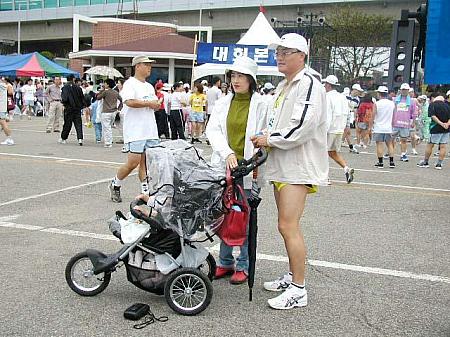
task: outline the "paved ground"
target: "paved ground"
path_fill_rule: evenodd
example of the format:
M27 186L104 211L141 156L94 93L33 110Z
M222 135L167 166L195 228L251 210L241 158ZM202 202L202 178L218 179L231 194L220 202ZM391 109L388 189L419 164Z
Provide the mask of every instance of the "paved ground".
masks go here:
M309 250L308 285L310 302L306 308L285 312L274 311L267 307L266 300L272 295L261 290L262 281L276 277L287 269L287 265L282 242L276 230L275 206L269 187L262 192L264 200L260 208L259 255L253 303L247 302L247 286L230 286L226 280L214 281L214 298L208 309L196 317L182 317L171 311L163 298L145 292L127 283L124 270L115 273L109 287L101 294L92 298L80 297L70 290L64 281L64 268L71 256L87 248L95 248L108 252L118 249L120 244L110 239L106 221L116 209L127 210L127 203L114 204L108 200L107 182L125 158L118 144L108 150L94 143L93 129L85 129L87 134L85 146L79 148L72 134L68 145L57 145L58 134L44 134L44 120L38 119L11 122L17 146L0 147L0 269L1 298L0 315L0 336L188 336L411 336L450 336L450 232L448 212L450 203L450 166L448 161L442 171L416 168L417 157L407 163L398 162L395 170L373 168L375 156L370 154L344 155L357 170L355 183L348 185L343 182L343 175L333 162L330 172L333 185L310 197L302 222ZM169 315L168 323L158 323L142 331L132 330L132 323L122 318L123 309L138 301L149 303L156 315ZM130 177L123 186L124 200L132 200L139 187L136 177Z

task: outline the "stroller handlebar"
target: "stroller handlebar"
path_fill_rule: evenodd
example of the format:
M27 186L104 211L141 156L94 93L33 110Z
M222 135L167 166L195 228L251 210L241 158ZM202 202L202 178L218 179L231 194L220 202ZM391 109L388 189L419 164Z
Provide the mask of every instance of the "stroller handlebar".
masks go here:
M152 228L157 229L162 229L162 225L155 219L149 216L147 216L137 209L135 209L136 206L147 205L145 201L141 199L134 199L130 204L130 211L133 217L144 221L152 227Z
M268 154L267 150L263 148L259 148L257 152L250 159L246 160L247 159L242 159L238 161L238 166L231 172L231 176L236 179L241 178L249 174L256 168L263 164L267 159Z

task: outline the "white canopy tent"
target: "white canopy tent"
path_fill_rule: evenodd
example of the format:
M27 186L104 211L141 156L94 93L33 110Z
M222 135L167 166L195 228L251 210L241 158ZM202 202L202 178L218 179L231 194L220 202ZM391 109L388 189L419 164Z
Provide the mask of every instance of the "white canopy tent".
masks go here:
M262 46L267 45L279 39L278 35L274 30L262 12L260 12L248 30L237 43L243 45L260 45ZM193 79L194 81L199 78L211 75L218 75L225 74L226 69L231 65L227 64L206 63L193 68ZM276 66L259 66L258 69L257 75L278 76L285 76L279 72ZM318 72L311 68L309 68L309 73L315 76L322 77Z

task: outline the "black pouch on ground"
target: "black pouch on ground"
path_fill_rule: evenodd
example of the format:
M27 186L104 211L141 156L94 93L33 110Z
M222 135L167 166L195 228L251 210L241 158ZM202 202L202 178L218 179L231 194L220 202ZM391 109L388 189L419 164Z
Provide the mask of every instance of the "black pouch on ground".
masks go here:
M150 309L149 305L142 303L136 303L131 306L125 310L124 315L125 318L127 319L136 321L144 317L150 310Z

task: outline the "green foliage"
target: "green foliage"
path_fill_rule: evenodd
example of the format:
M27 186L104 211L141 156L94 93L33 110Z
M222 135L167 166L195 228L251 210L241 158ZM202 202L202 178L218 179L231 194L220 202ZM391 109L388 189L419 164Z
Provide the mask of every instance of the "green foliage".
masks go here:
M372 70L378 69L386 62L389 56L389 47L392 29L392 17L376 14L370 14L366 12L358 10L351 6L347 5L344 6L337 6L329 18L329 22L333 30L326 33L328 41L334 39L336 46L329 48L331 52L330 59L331 63L330 68L341 77L341 83L350 84L371 75Z
M54 53L53 53L49 51L43 51L39 53L41 54L41 55L51 60L53 60L55 56Z
M392 29L392 22L393 18L384 15L374 14L370 14L363 11L357 10L353 7L348 5L344 6L340 6L335 9L329 19L330 24L336 32L340 47L341 46L347 46L351 47L356 46L379 47L389 45Z

